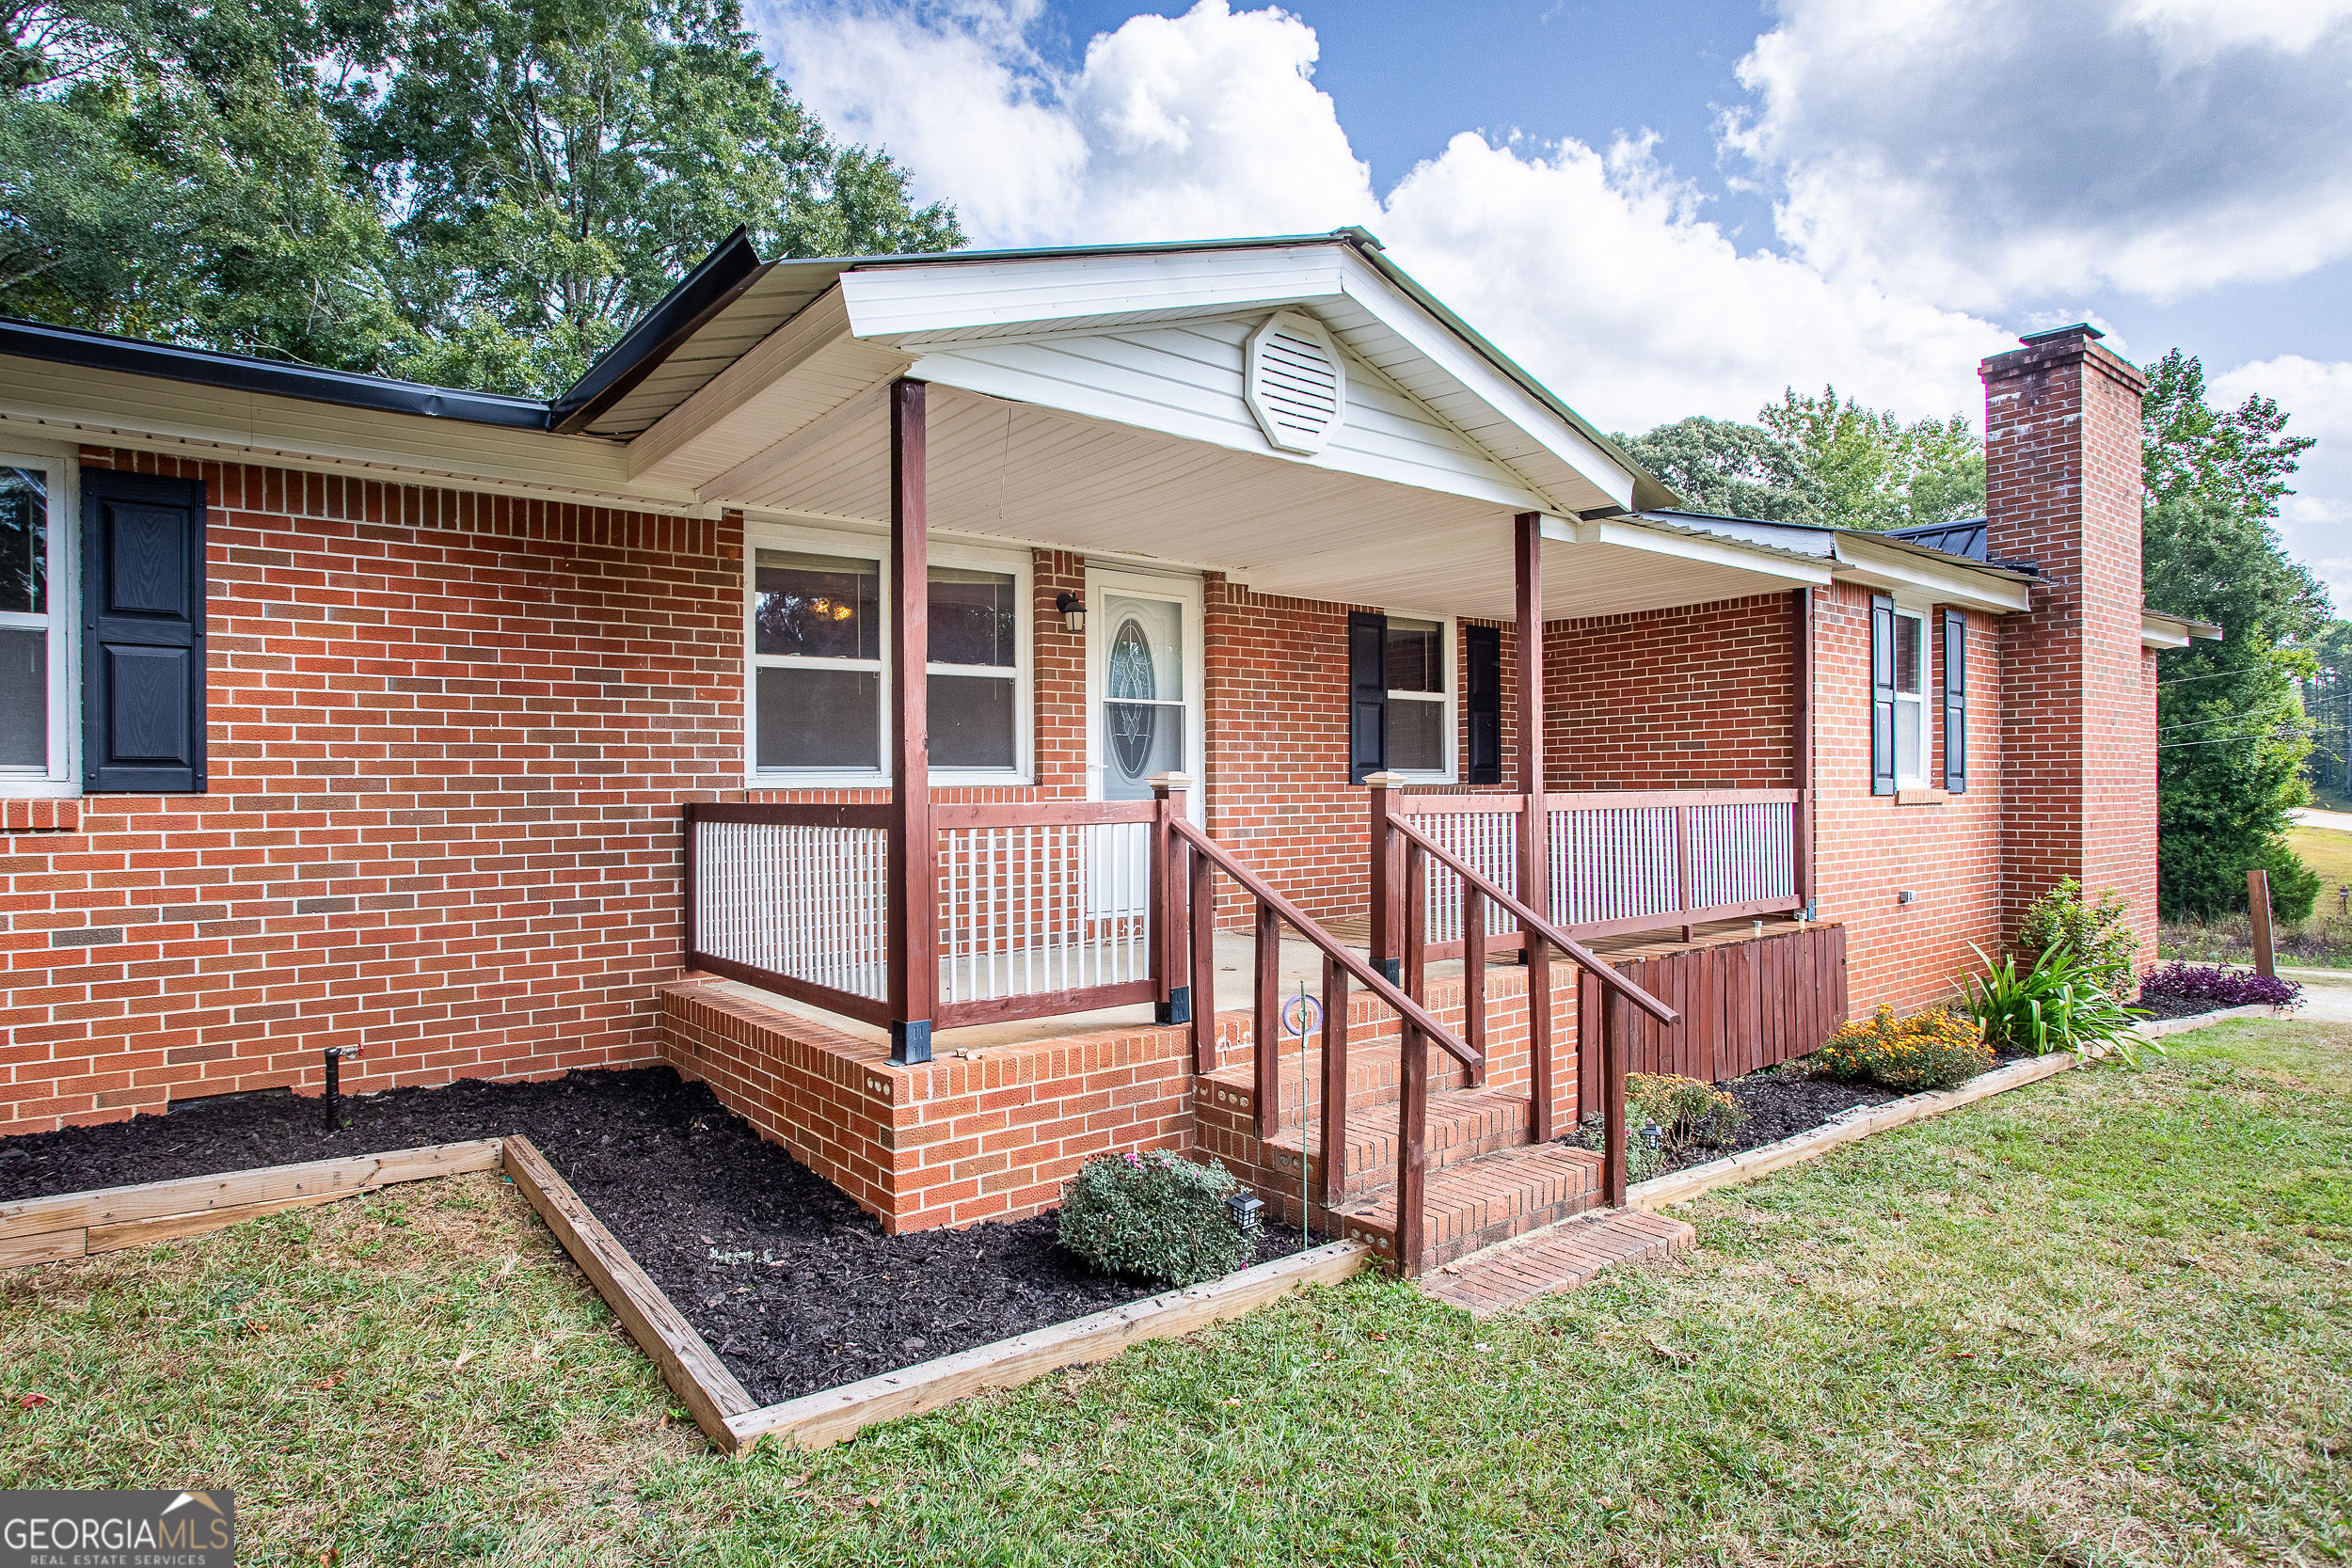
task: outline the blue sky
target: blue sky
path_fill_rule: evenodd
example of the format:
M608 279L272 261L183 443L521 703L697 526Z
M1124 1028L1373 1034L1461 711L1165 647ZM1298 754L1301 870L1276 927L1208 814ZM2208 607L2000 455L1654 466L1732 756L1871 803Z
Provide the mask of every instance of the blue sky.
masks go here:
M752 18L787 80L841 135L887 148L913 170L919 192L954 200L977 244L1052 243L1372 228L1403 263L1606 429L1638 430L1690 412L1745 419L1783 387L1825 384L1913 417L1982 412L1973 367L2027 329L2090 318L2136 359L2177 345L2201 356L2219 396L2273 395L2320 438L2281 531L2352 613L2352 0L1779 0L1774 4L1544 0L1444 5L1200 0L1152 8L1097 0L752 0Z

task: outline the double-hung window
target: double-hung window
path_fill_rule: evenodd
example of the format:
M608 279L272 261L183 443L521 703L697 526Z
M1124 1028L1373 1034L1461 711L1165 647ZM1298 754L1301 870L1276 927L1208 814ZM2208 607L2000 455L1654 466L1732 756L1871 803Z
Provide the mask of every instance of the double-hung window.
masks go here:
M888 782L887 657L891 594L880 543L847 535L800 537L755 546L750 597L752 782L755 786L863 785ZM1025 560L947 548L934 551L929 580L927 695L929 743L934 783L1008 783L1025 780L1028 764L1027 565Z
M1446 636L1443 623L1390 615L1386 620L1385 661L1389 734L1388 768L1406 774L1443 776L1452 770L1452 728L1447 722Z
M72 784L72 739L79 721L72 703L71 530L61 526L63 487L58 482L63 464L0 454L0 793L54 793Z
M1924 787L1927 782L1929 726L1926 694L1926 675L1929 660L1925 616L1898 609L1894 624L1894 720L1897 781L1901 788Z

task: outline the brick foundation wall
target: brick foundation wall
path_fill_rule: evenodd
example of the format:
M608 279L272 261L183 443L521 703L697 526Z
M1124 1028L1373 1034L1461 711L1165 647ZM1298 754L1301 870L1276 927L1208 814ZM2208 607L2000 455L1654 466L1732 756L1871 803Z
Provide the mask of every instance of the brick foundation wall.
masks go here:
M342 1080L355 1092L473 1074L536 1075L655 1059L655 986L676 973L680 800L713 795L740 767L740 535L735 525L93 450L84 464L203 479L209 490L209 794L89 796L75 803L10 802L0 845L0 950L7 958L0 1132L123 1117L183 1097L319 1083L323 1047L365 1044Z
M2033 899L2063 877L2075 876L2090 893L2113 888L2131 899L2146 961L2155 956L2153 664L2141 642L2141 372L2099 344L2094 332L2074 327L1986 360L1988 539L1994 557L2034 562L2041 571L2029 612L2004 620L2004 742L2007 760L2002 923L2011 932Z

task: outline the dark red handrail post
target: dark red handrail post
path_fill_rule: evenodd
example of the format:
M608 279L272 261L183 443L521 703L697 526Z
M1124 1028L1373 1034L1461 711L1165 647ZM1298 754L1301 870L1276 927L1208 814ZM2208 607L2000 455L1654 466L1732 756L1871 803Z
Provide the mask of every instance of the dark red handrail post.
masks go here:
M1625 1077L1621 1032L1616 1019L1620 1001L1613 991L1604 987L1601 1007L1601 1074L1604 1118L1603 1182L1605 1201L1608 1207L1623 1207L1627 1193Z
M937 917L936 838L930 819L927 712L928 652L927 385L900 378L890 388L891 633L889 653L892 798L887 853L887 957L891 1061L903 1065L929 1062L938 975L935 951Z
M1681 939L1686 944L1694 939L1694 927L1688 918L1692 907L1692 848L1690 838L1691 823L1691 807L1678 805L1674 808L1674 827L1676 834L1678 910L1687 916L1681 927Z
M1344 1194L1347 1138L1348 1065L1347 1061L1349 983L1345 970L1327 953L1324 961L1320 1141L1322 1164L1322 1200L1327 1212L1335 1209Z
M1215 866L1207 855L1188 847L1189 912L1187 922L1190 942L1190 975L1194 1005L1192 1012L1195 1071L1205 1075L1218 1067L1216 1038L1216 964L1214 943L1216 929L1213 878Z
M1400 1091L1395 1233L1398 1269L1405 1277L1415 1277L1422 1273L1424 1239L1428 1043L1410 1020L1400 1020ZM1406 896L1404 915L1407 995L1420 1002L1416 988L1421 978L1419 958L1426 946L1426 912L1422 894L1425 876L1425 857L1418 845L1408 843L1406 851Z
M1398 916L1397 898L1401 884L1400 847L1388 827L1406 780L1402 774L1384 771L1367 775L1370 801L1370 950L1375 964L1391 983L1402 983L1402 930Z
M1186 973L1183 881L1177 871L1181 862L1171 820L1184 814L1190 775L1172 771L1152 776L1148 782L1153 791L1155 805L1149 856L1149 917L1152 924L1149 944L1151 974L1155 989L1155 1020L1164 1025L1189 1022L1192 992L1189 982L1180 985L1177 978Z
M1408 997L1426 1007L1426 946L1427 859L1418 845L1407 843L1405 853L1404 898L1406 907L1403 990Z
M1272 906L1261 898L1255 903L1253 984L1253 1029L1254 1082L1259 1138L1271 1139L1279 1130L1280 999L1279 994L1279 920Z
M1465 1043L1482 1058L1480 1065L1471 1070L1469 1081L1473 1087L1484 1085L1487 1073L1484 1060L1487 1048L1486 991L1486 940L1484 895L1474 883L1463 879L1461 909L1464 954Z
M682 888L682 968L691 969L698 950L698 930L697 886L699 836L697 819L698 802L685 802L682 809L683 852Z

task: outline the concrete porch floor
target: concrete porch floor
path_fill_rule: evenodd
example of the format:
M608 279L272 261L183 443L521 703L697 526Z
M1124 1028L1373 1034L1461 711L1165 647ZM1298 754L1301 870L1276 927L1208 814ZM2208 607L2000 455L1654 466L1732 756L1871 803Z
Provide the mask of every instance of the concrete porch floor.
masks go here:
M1002 1047L1152 1022L1152 1007L1143 1005L942 1030L934 1034L934 1054ZM1216 1010L1221 1013L1245 1010L1251 1005L1253 939L1248 931L1219 931L1214 940L1216 966ZM863 1041L887 1044L888 1031L739 982L727 981L713 984L765 1005L821 1022L836 1032ZM1278 966L1282 994L1295 995L1303 984L1309 995L1322 995L1322 953L1310 942L1286 935L1279 944ZM1586 945L1605 957L1614 954L1652 956L1682 949L1678 928L1592 939ZM1788 927L1792 921L1777 918L1759 922L1740 919L1698 927L1692 947L1745 936L1760 924L1768 932ZM1363 922L1336 922L1332 932L1358 954L1369 957L1368 942L1359 939ZM1429 964L1429 979L1454 978L1463 972L1461 959ZM1504 953L1489 963L1516 965L1517 953Z

